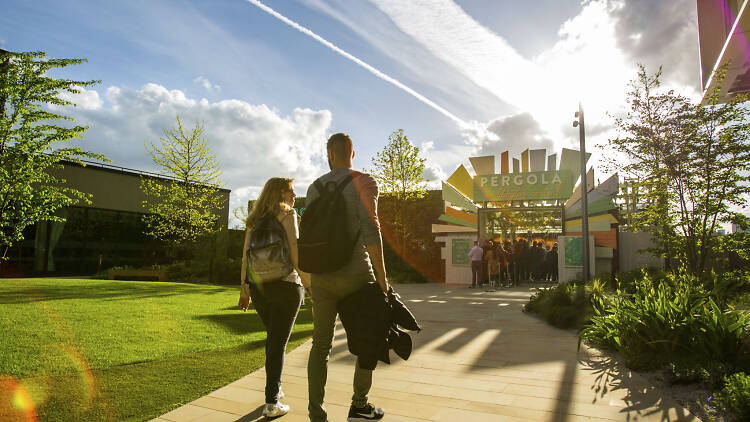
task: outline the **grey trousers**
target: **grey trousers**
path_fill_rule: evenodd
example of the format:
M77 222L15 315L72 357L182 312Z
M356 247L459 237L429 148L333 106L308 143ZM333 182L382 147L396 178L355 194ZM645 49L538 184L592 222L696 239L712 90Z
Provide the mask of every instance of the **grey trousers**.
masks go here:
M333 341L338 301L365 285L369 280L365 279L357 281L349 280L312 280L312 295L314 319L313 344L309 356L307 369L308 371L309 415L311 422L323 422L327 420L327 413L323 404L325 395L325 387L327 379L327 365ZM368 395L372 382L372 371L359 368L357 363L354 373L352 404L358 407L367 405Z

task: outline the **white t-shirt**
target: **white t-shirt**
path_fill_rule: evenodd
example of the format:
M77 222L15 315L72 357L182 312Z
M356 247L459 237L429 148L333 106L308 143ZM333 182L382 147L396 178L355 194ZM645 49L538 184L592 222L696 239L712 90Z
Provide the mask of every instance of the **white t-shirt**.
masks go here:
M484 252L482 248L478 246L474 246L470 251L468 255L472 261L481 261L483 257Z

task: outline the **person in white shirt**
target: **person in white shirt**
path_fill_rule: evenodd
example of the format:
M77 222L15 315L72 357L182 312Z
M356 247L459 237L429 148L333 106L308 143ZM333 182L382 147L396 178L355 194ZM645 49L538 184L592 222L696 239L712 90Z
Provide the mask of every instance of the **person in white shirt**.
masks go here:
M469 251L468 255L471 260L472 272L472 283L470 288L475 288L477 285L478 279L481 275L482 267L482 261L484 253L483 249L478 245L478 241L474 241L474 247Z

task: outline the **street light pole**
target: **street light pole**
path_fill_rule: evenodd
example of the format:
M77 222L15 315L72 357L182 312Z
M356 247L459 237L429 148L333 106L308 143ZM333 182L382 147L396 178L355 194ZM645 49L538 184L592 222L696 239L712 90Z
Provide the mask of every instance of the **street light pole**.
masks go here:
M580 150L581 157L580 160L581 181L582 221L582 234L583 264L583 280L584 284L588 282L590 277L590 260L589 239L588 216L587 183L585 139L584 110L581 103L579 101L579 111L575 113L575 117L579 119L573 122L573 126L579 128Z

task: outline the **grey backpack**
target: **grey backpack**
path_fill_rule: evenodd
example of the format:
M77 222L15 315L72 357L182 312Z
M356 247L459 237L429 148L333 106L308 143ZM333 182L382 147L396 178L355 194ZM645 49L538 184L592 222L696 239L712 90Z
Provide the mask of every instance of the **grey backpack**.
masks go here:
M251 229L248 244L246 251L248 279L255 283L261 283L283 279L291 273L294 269L291 263L285 229L273 214L269 213L258 221L256 225Z

